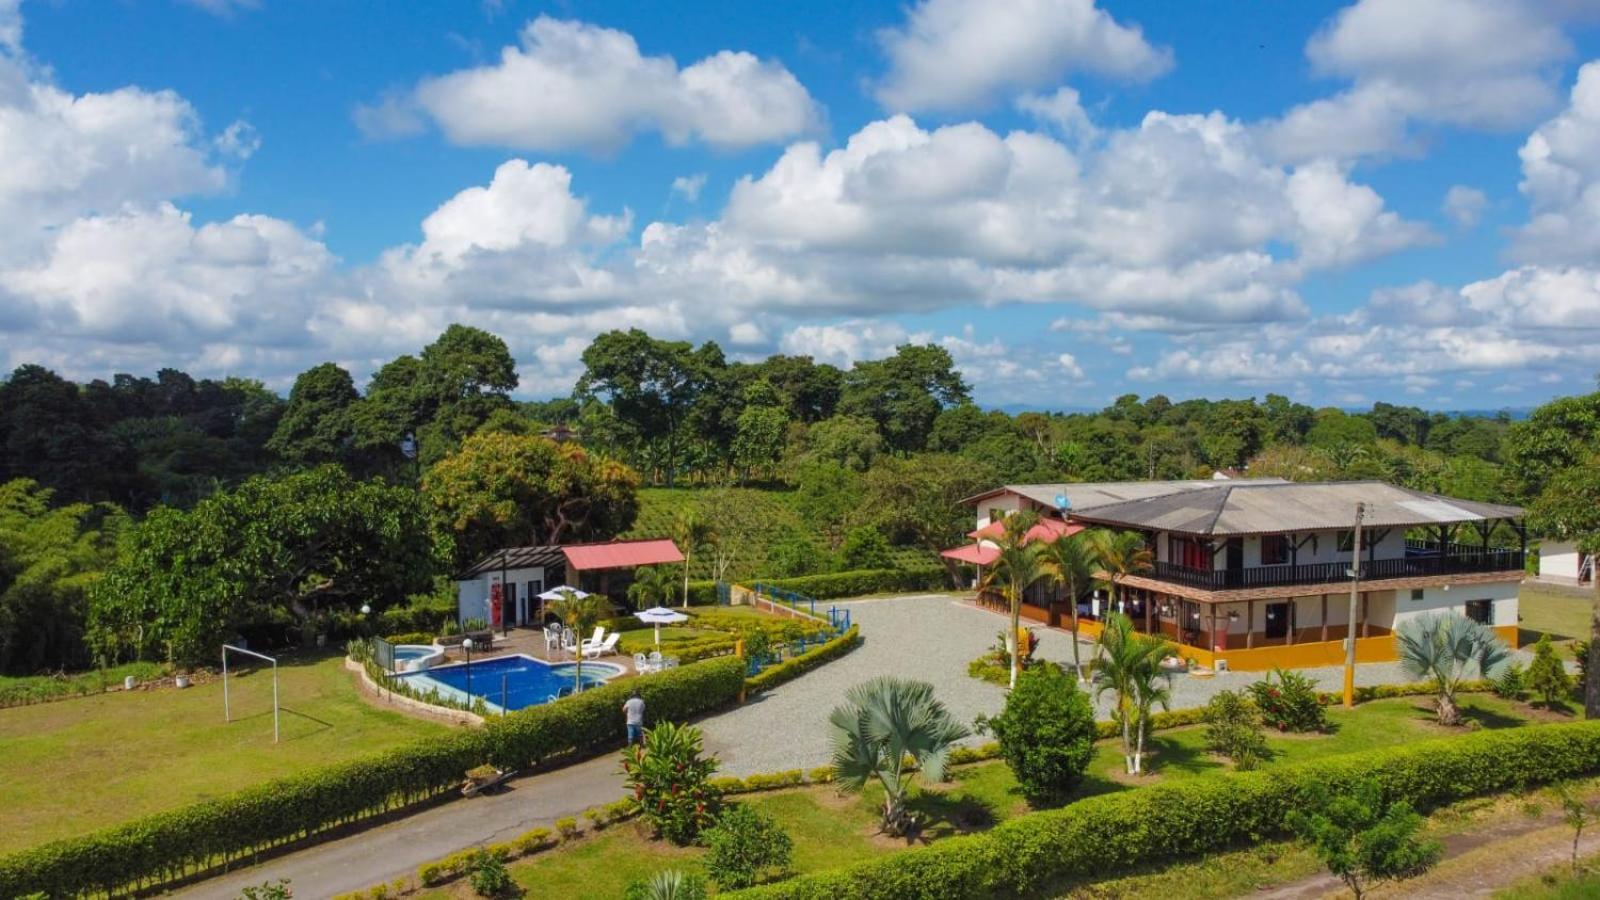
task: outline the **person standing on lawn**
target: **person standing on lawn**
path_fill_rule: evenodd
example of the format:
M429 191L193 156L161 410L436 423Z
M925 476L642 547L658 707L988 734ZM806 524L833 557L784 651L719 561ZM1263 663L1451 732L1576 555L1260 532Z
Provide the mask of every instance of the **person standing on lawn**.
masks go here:
M621 706L625 719L627 734L627 744L631 746L638 740L642 743L645 705L637 689L633 689L630 698Z

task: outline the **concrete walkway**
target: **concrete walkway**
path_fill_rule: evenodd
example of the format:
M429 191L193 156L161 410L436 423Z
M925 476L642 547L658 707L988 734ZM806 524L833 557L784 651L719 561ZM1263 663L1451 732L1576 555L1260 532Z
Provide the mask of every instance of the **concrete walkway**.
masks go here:
M851 687L883 673L932 682L936 695L960 722L1001 711L1005 694L1002 688L967 676L967 663L993 646L1006 624L1003 616L945 594L924 594L837 604L849 609L865 640L857 650L732 710L701 720L708 751L720 758L722 774L738 775L822 766L832 759L827 716ZM585 763L512 782L508 791L469 800L455 800L398 821L315 846L178 892L177 897L236 898L241 887L287 877L297 897L326 897L414 874L418 866L468 847L501 841L621 797L622 783L616 755L609 754ZM1173 708L1204 705L1219 689L1240 689L1259 678L1261 673L1226 673L1214 678L1175 677L1173 685ZM1070 633L1043 629L1039 655L1068 664L1072 660ZM1409 681L1394 663L1358 666L1357 682L1371 684ZM1304 670L1329 690L1338 688L1343 674L1336 668ZM1092 658L1093 644L1079 645L1084 660ZM1098 715L1108 717L1107 703L1101 703Z

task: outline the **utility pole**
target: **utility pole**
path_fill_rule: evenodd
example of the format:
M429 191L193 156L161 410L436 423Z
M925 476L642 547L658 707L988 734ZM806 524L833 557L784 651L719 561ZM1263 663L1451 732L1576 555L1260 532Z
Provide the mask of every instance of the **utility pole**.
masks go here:
M1343 696L1344 706L1348 709L1354 707L1356 646L1356 619L1358 615L1358 603L1360 583L1360 560L1362 549L1362 527L1364 516L1364 503L1358 501L1356 508L1352 547L1352 560L1350 572L1352 581L1347 622L1346 653L1344 673Z

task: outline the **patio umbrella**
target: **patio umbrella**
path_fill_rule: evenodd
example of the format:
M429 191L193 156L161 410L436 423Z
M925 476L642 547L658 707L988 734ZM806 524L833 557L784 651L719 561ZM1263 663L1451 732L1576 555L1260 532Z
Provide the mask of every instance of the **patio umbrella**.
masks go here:
M588 593L577 588L565 585L563 585L543 592L537 595L539 599L549 601L555 601L563 599L569 594L579 599L590 595Z
M688 616L679 612L660 606L636 613L636 618L645 623L655 625L655 644L659 647L660 639L660 625L665 624L674 624L683 622L688 620Z

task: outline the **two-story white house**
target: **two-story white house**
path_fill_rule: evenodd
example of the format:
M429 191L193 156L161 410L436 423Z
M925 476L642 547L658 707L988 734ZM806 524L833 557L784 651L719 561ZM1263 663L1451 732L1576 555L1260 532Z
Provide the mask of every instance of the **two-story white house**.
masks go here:
M1143 534L1152 561L1148 569L1115 576L1117 600L1104 593L1068 599L1054 584L1034 584L1024 598L1023 615L1056 626L1069 618L1073 602L1092 633L1114 602L1140 629L1174 639L1188 656L1238 669L1337 664L1343 657L1343 640L1353 627L1361 661L1394 660L1393 630L1408 618L1445 609L1493 626L1514 647L1517 639L1517 598L1524 571L1526 536L1520 508L1437 496L1378 482L1295 483L1272 479L1025 485L1010 485L967 499L976 510L978 542L949 554L982 567L993 555L991 523L1020 509L1031 509L1064 525L1129 530ZM1358 503L1363 513L1359 563L1354 550Z

